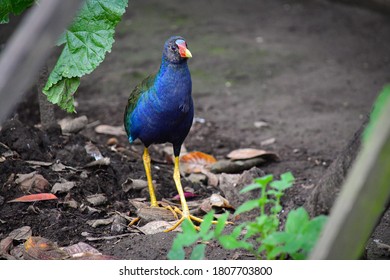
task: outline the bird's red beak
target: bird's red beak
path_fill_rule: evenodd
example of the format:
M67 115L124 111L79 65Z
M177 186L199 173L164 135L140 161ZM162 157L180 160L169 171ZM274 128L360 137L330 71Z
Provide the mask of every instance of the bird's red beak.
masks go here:
M188 50L186 45L185 41L181 40L178 40L177 39L176 44L179 48L179 53L181 57L186 58L191 58L192 56L191 52Z

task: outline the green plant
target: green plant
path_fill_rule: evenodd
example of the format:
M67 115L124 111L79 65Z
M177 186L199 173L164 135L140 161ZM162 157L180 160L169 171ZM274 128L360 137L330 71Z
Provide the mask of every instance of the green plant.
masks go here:
M16 0L18 1L12 0L1 0L0 3L0 24L7 23L9 22L9 14L19 15L20 14L34 3L37 0Z
M294 178L291 173L283 173L280 180L273 180L273 175L269 175L255 179L254 183L244 188L241 193L249 192L250 191L260 189L260 198L247 201L236 210L235 215L257 209L260 212L258 217L253 221L245 222L234 227L230 234L223 234L229 214L225 213L218 218L215 228L212 228L213 212L208 213L201 224L199 232L197 232L189 221L183 222L183 233L178 234L174 241L171 249L168 255L168 259L185 259L185 253L184 248L199 242L194 248L190 256L191 259L200 259L204 258L206 245L204 243L215 238L224 248L229 250L236 249L243 249L248 251L254 255L258 259L264 258L271 259L283 259L289 256L294 259L304 259L313 247L317 239L326 220L326 216L319 216L311 220L305 209L301 207L292 211L288 214L284 230L279 232L280 221L279 215L282 210L281 202L280 201L286 189L290 188L293 184ZM266 210L270 206L268 215ZM245 228L245 234L242 233Z
M106 53L111 51L114 40L115 27L120 21L128 4L128 0L86 0L72 23L64 32L57 42L57 46L64 45L62 52L42 91L50 102L57 105L68 112L75 112L74 101L74 95L80 84L80 78L87 74L89 74L104 60ZM0 23L7 23L9 20L9 14L19 14L36 2L40 3L35 0L20 0L16 1L2 0L0 3Z

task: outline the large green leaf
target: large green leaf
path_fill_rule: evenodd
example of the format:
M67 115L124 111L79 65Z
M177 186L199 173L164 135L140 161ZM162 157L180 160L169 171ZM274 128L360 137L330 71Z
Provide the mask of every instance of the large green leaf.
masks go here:
M245 202L236 209L235 214L236 215L241 214L241 213L249 211L260 207L259 200L260 199L256 199L252 200L249 200Z
M0 24L8 23L9 21L9 14L13 14L18 15L31 6L35 1L36 0L0 0Z
M106 53L111 51L112 45L114 41L114 36L115 28L125 11L128 1L126 0L87 0L77 16L71 25L60 38L59 44L64 44L63 50L57 62L48 79L43 91L51 102L58 105L69 112L74 112L73 97L74 92L59 90L58 87L63 88L62 84L68 84L70 79L79 78L92 72L104 59ZM64 98L62 95L66 96L66 103L63 102Z
M304 227L308 224L309 220L309 216L306 210L302 207L299 208L294 210L293 210L288 214L285 227L285 231L289 233L298 234L301 232Z

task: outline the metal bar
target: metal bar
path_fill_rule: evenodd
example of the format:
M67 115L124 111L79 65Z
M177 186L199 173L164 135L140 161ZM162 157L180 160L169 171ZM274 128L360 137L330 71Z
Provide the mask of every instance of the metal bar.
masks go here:
M50 54L55 42L73 18L76 12L80 7L83 2L82 0L42 0L32 8L23 20L17 30L10 39L2 53L0 59L0 125L10 113L26 91L37 79L39 71Z

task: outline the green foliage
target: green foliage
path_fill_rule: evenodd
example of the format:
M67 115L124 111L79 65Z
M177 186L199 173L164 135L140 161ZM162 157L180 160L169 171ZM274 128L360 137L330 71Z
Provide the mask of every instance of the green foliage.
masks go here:
M244 188L240 193L243 193L255 190L260 190L260 195L258 199L251 200L244 203L236 210L235 215L245 212L255 210L260 210L260 215L253 221L245 222L234 227L230 234L223 234L229 214L225 213L218 218L215 228L212 228L213 211L207 214L200 226L200 231L197 232L191 222L187 220L183 222L183 233L178 234L174 241L171 249L168 255L168 259L185 259L185 254L184 247L192 246L193 244L198 243L193 249L190 258L193 259L204 259L206 245L203 242L214 239L218 241L224 248L229 250L238 249L246 250L253 254L259 259L263 258L272 259L283 259L289 256L293 259L304 259L312 249L316 242L323 226L326 221L326 216L319 216L311 220L305 209L301 207L295 210L290 211L287 217L285 227L283 231L278 231L280 224L279 215L282 209L280 200L286 189L290 188L293 184L295 177L289 172L281 175L280 180L273 180L273 175L268 175L254 180L254 183ZM268 215L266 212L266 206L271 208Z
M25 10L31 6L35 1L36 0L0 0L0 24L8 23L9 21L9 14L19 15L20 14Z
M363 139L364 143L367 143L372 132L374 126L382 112L383 109L387 103L388 102L390 102L390 84L386 84L388 85L385 85L375 101L373 109L370 116L370 120L367 126L364 131L363 135Z
M58 42L59 45L64 44L64 48L57 62L48 79L43 91L51 102L58 105L63 109L69 112L74 112L74 94L80 83L80 78L85 75L91 73L104 59L106 53L111 51L115 29L126 9L129 0L87 0L86 2L71 25L60 38Z

